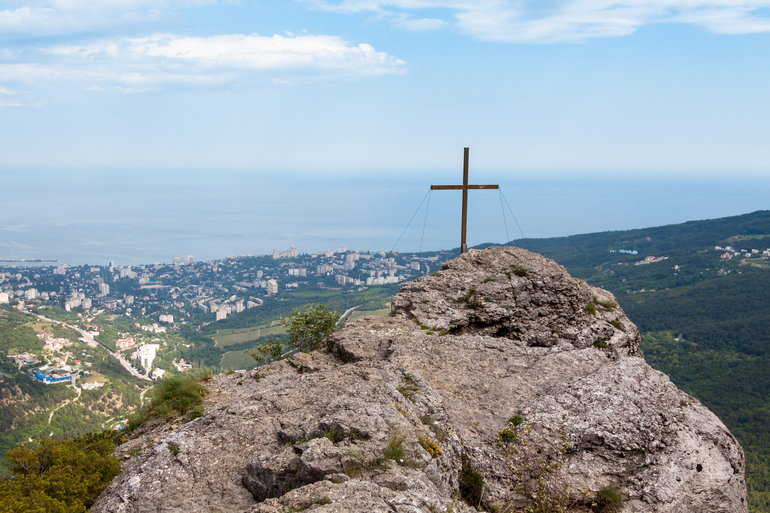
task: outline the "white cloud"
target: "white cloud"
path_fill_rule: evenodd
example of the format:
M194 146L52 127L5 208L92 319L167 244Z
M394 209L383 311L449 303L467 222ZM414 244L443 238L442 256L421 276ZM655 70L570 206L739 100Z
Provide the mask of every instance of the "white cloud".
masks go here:
M419 27L421 21L435 18L420 18L421 11L447 10L449 14L445 22L452 20L464 31L479 39L527 43L574 42L596 37L620 36L630 34L642 26L655 23L672 23L695 24L715 33L728 34L743 34L770 31L770 16L765 12L770 6L770 0L477 0L345 0L334 2L319 0L306 0L313 8L341 13L376 12L381 17L390 17L396 26L411 29ZM435 28L440 25L425 23L425 28ZM412 27L405 20L412 20Z
M6 88L2 87L0 87L0 95L13 95L14 93Z
M398 23L397 25L406 30L414 31L427 30L432 30L440 28L448 23L440 19L432 18L422 18L420 19L406 19Z
M86 31L101 31L118 26L131 26L172 20L180 18L182 9L198 7L217 2L213 0L69 0L28 0L24 1L0 0L0 4L4 4L9 7L0 11L0 35L6 38L15 35L24 35L41 36L71 34Z
M221 85L261 75L276 79L308 80L313 79L350 78L406 72L406 63L366 44L352 44L336 36L308 35L289 37L233 34L207 37L191 37L172 34L155 34L151 36L93 41L78 45L66 44L20 51L0 66L0 83L22 82L28 84L74 81L85 83L83 87L91 90L116 89L126 92L141 92L171 85L206 87Z

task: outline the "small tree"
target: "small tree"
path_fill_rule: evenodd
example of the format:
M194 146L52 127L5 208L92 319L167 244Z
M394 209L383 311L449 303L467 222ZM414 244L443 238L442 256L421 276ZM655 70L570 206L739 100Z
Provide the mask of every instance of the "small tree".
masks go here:
M306 352L320 349L323 341L336 331L340 311L329 311L325 304L306 304L302 310L295 308L292 314L286 317L279 317L285 327L289 336L288 341L284 342L279 339L271 339L247 351L255 360L261 363L280 359L288 352L295 351Z

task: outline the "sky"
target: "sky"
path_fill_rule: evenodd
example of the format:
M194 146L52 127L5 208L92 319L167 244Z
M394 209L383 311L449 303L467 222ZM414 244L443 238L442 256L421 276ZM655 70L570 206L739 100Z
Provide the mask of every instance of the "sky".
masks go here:
M577 171L687 173L717 172L764 173L770 164L770 0L391 0L217 1L211 0L0 0L0 167L113 167L264 168L303 172L356 173L374 171L400 173L457 166L462 147L470 146L477 169L554 172Z
M331 210L353 195L362 198L341 216L356 219L355 211L372 210L361 230L380 219L390 230L377 249L405 224L392 210L409 217L432 180L453 183L460 179L463 147L471 147L471 181L497 182L514 197L521 183L536 197L553 200L547 227L534 215L532 234L543 236L636 227L743 213L765 206L770 179L770 0L305 0L283 1L154 0L0 0L0 185L0 254L9 248L41 257L50 239L32 237L55 226L61 236L87 218L119 219L123 211L163 202L154 217L143 216L132 229L204 215L192 196L227 205L226 186L238 187L264 209L249 222L260 223L277 211L291 211L307 221L329 208L330 188L346 191ZM601 211L581 224L569 209L597 208L605 197L626 197L627 212ZM291 224L264 234L266 250L293 237ZM660 188L675 181L678 200L655 203ZM586 202L574 207L567 194L585 195ZM375 187L381 194L362 193L354 187ZM159 187L168 201L145 193Z

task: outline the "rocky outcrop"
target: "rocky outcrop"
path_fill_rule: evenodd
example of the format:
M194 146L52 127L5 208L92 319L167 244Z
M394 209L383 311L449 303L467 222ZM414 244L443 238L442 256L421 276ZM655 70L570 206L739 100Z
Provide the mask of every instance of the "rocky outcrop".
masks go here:
M280 512L292 510L413 512L422 511L513 511L526 505L536 491L531 485L538 476L548 485L545 492L566 500L572 511L599 511L593 503L599 490L613 488L624 498L624 512L746 512L743 452L736 440L712 413L646 364L639 349L639 334L609 293L571 278L560 265L523 249L495 247L462 255L438 272L408 284L394 298L391 318L363 318L330 337L328 352L304 354L252 371L216 376L208 385L212 392L204 416L175 429L162 425L123 445L121 452L140 451L92 507L92 512L219 511Z

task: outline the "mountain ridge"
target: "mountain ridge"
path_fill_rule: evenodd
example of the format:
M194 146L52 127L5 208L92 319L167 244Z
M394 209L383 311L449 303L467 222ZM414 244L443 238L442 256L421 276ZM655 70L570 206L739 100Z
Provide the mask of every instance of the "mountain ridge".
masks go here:
M253 371L214 376L210 404L203 416L183 425L161 425L118 449L129 457L126 467L91 509L95 512L206 511L218 509L272 513L292 508L328 511L473 511L457 499L489 511L523 508L541 492L531 487L542 478L551 480L550 497L587 512L600 490L616 488L626 501L624 511L746 511L743 451L718 418L644 362L639 349L639 334L610 293L574 279L557 263L522 249L497 247L468 253L445 264L438 273L409 283L394 297L391 318L361 318L331 337L328 352L302 353Z

